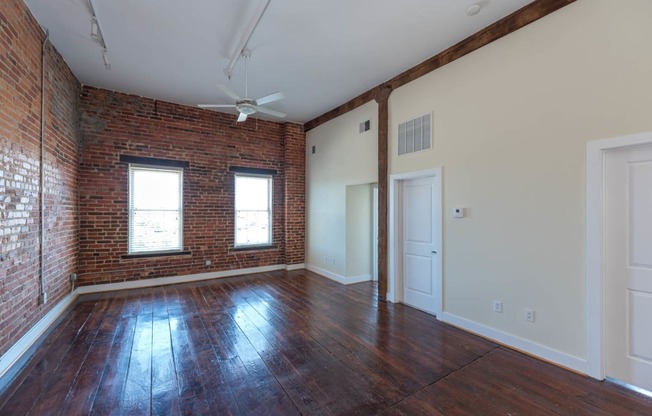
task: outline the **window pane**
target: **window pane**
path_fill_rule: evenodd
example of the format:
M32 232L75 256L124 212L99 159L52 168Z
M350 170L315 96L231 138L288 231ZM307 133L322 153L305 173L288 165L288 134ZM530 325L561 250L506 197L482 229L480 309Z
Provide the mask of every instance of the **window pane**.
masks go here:
M236 216L236 234L235 245L260 244L270 243L269 236L269 211L237 211Z
M131 252L156 251L177 250L181 250L179 233L180 227L180 220L178 211L156 211L141 210L133 212L132 219L132 227L130 235L131 243Z
M129 233L129 253L136 253L178 250L183 250L182 235L182 214L181 209L182 193L181 189L182 183L183 171L178 169L153 168L130 166L129 171L130 188L129 213L130 218Z
M180 172L176 171L151 170L134 168L132 172L132 177L133 207L136 209L162 209L175 210L179 209L180 196L178 191L181 178Z
M235 245L258 245L271 243L271 208L270 204L271 196L271 187L272 181L271 177L261 177L241 175L237 175L235 185L236 224L235 239Z
M236 210L261 210L265 211L269 209L269 184L270 178L236 176L235 187L236 200L235 202Z

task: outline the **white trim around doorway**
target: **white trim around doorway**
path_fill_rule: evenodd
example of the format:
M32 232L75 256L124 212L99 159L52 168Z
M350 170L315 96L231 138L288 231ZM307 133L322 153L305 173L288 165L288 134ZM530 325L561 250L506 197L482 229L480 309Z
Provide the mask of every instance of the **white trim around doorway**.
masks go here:
M400 209L402 196L401 191L403 181L426 177L434 177L436 189L435 196L435 225L438 232L435 236L435 245L440 249L438 254L443 260L442 239L443 232L442 211L442 167L390 175L389 182L389 218L388 241L388 287L387 300L394 303L399 303L403 301L403 286L402 265L400 259L402 248L402 239L401 226L402 222ZM439 291L435 308L435 315L439 317L443 307L443 261L439 261L439 267L435 272L435 285Z
M652 144L652 131L631 135L588 142L587 147L586 232L586 276L587 308L586 312L587 326L587 372L589 376L601 380L606 377L605 366L604 289L605 281L604 260L604 190L605 162L606 152L614 150Z

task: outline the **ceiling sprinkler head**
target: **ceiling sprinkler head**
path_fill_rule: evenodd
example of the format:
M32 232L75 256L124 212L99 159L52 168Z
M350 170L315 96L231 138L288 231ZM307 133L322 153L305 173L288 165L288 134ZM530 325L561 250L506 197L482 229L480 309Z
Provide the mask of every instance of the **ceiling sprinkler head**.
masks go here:
M476 3L468 7L466 12L468 16L473 16L479 13L482 8L482 4L480 3Z

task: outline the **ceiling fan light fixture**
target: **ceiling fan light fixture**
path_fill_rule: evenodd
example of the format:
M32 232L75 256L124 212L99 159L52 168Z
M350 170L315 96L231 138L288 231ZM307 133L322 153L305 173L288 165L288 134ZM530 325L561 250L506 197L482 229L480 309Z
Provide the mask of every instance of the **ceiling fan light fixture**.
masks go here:
M247 120L247 117L259 113L281 118L285 117L287 114L261 106L273 102L283 99L284 95L280 92L277 92L255 99L248 98L248 61L251 56L251 51L247 49L242 51L242 56L245 60L245 97L242 98L232 91L225 85L218 85L217 88L235 101L235 104L197 104L201 108L235 108L239 113L237 122L243 122Z
M238 106L236 107L239 112L248 116L256 113L256 110L252 104L248 103L241 103L243 104L238 104Z

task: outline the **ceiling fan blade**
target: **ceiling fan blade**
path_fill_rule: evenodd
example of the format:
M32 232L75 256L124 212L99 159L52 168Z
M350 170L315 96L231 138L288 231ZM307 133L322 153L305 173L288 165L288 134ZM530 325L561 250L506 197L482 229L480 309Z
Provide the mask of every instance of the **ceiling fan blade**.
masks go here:
M236 101L239 101L243 100L228 87L225 85L220 84L216 86L218 87L217 88L225 94L230 97Z
M246 121L247 117L247 115L243 113L240 113L238 118L237 121L238 122L242 122Z
M201 108L234 108L237 106L234 104L198 104L198 107Z
M276 92L260 98L259 98L255 101L256 105L261 105L269 103L280 100L284 98L285 98L284 94L280 92Z
M281 118L287 117L285 116L288 114L277 111L258 106L253 106L258 112L270 115Z

